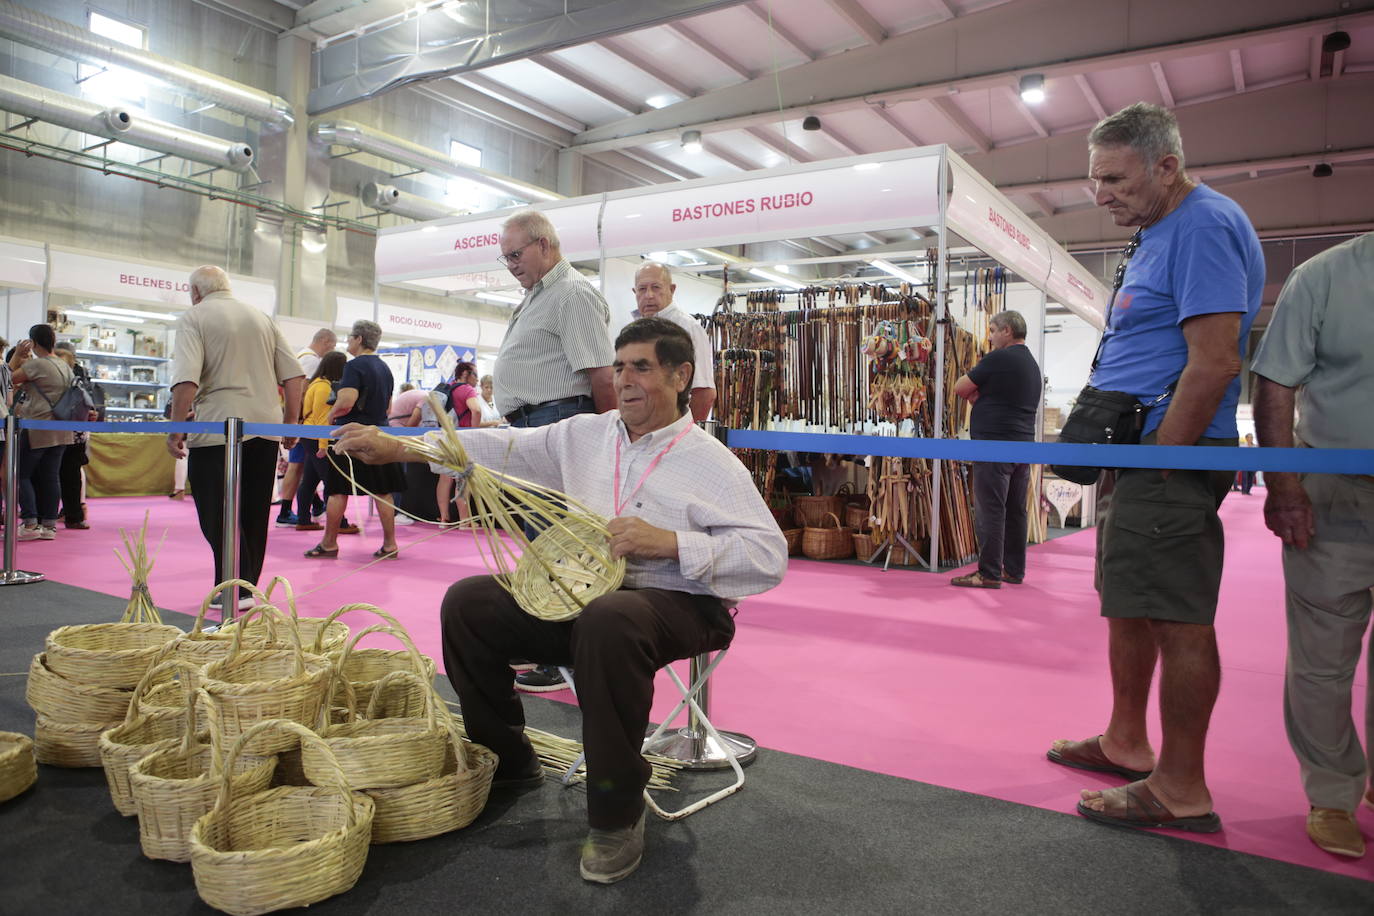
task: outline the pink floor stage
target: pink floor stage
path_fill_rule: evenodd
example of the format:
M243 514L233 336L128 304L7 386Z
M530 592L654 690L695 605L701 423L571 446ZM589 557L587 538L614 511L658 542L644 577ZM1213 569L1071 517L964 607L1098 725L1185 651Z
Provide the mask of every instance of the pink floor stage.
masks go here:
M1084 531L1032 548L1026 585L991 592L948 588L945 576L795 560L782 587L742 605L735 648L715 678L713 718L719 726L747 732L770 748L1071 814L1080 788L1109 785L1111 780L1054 766L1043 755L1052 738L1082 738L1102 730L1109 706L1104 633L1091 586L1093 533ZM1218 626L1224 674L1208 750L1209 780L1225 831L1194 840L1374 881L1374 855L1354 862L1321 853L1304 836L1306 803L1284 734L1281 707L1285 644L1278 542L1262 527L1261 496L1232 495L1223 508L1229 544ZM381 538L374 518L360 537L343 537L339 560L306 560L300 554L317 542L318 534L273 528L266 575L286 575L301 596L301 614L318 615L349 601L371 601L393 612L411 629L422 652L439 657L437 610L442 593L455 578L484 571L470 534L420 525L399 529L402 558L367 565ZM19 568L43 571L53 580L127 598L129 581L112 553L119 526L136 529L151 508L150 544L168 532L150 584L158 605L194 613L211 582L209 551L199 533L192 504L159 499L93 499L90 531L59 530L57 541L19 544ZM1374 810L1358 813L1365 834L1374 838ZM670 692L663 690L654 713L667 714ZM1363 677L1357 682L1357 721L1362 721ZM6 589L3 600L18 600L23 590Z

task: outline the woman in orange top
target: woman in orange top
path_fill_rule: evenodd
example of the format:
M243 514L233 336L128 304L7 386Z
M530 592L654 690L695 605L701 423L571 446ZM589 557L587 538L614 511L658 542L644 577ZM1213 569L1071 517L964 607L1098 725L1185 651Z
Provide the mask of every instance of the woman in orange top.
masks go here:
M303 422L307 425L328 425L333 384L341 380L347 356L343 351L330 351L324 355L306 390L302 408ZM310 512L312 497L317 487L324 478L327 463L326 450L329 444L329 439L318 439L318 449L312 454L308 454L302 470L302 478L296 495L298 530L319 530L322 526L311 521Z

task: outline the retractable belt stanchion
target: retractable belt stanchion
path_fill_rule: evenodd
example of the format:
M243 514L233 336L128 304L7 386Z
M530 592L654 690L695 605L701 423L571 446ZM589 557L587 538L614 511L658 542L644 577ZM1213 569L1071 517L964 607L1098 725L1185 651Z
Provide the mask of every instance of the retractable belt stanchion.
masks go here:
M240 418L232 417L225 421L224 494L222 540L222 567L220 571L221 582L238 579L239 565L238 540L241 479L241 458L244 421ZM239 591L237 586L230 586L223 594L223 620L234 620L237 616Z
M27 584L42 581L46 578L40 573L15 569L15 549L18 525L18 455L19 449L17 419L11 412L5 420L6 439L5 462L5 496L3 550L4 569L0 579L0 586Z

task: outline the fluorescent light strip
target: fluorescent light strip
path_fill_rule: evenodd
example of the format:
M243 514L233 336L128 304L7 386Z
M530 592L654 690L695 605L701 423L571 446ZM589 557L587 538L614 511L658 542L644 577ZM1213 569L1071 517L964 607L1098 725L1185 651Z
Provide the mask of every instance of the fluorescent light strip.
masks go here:
M129 317L91 312L80 310L68 309L62 311L68 318L72 317L90 319L98 321L114 321L122 323L139 324L144 323L144 319L136 317Z
M128 316L166 321L175 320L181 312L160 313L102 305L92 305L88 307L89 311L121 316Z
M873 259L868 262L871 266L883 271L897 278L912 284L917 285L921 284L925 282L909 272L900 268L888 261L881 259Z
M497 294L484 292L478 292L474 294L476 298L486 301L507 304L518 304L523 300L517 297Z
M750 268L749 273L753 275L792 289L802 289L805 285L789 277L772 271L756 268Z

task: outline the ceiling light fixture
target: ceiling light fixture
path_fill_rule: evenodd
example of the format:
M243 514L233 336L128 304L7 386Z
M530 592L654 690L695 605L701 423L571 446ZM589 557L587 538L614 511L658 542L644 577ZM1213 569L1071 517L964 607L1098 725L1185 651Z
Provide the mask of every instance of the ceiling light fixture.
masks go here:
M924 282L913 274L903 269L898 267L889 261L881 259L873 259L868 262L871 266L899 279L903 280L914 285L918 285Z
M756 268L750 268L749 273L762 279L793 289L802 289L806 285L790 278L772 271Z
M1313 166L1311 175L1315 178L1323 178L1332 176L1334 169L1329 163L1319 163Z
M684 151L690 154L699 154L702 150L702 134L700 130L693 130L684 131L681 137L681 144Z
M1323 53L1332 54L1349 49L1352 43L1349 33L1341 30L1328 33L1323 39L1321 49Z
M802 123L802 129L809 131L820 131L822 127L819 117L812 115L805 117Z
M137 324L143 324L145 319L128 316L121 316L91 312L75 309L64 309L63 314L69 318L77 318L101 321L112 321L120 323Z
M1040 74L1028 74L1021 77L1019 83L1019 90L1021 99L1028 104L1040 104L1045 100L1044 77Z
M105 305L87 305L88 311L106 313L112 315L137 317L165 321L173 321L179 316L180 312L166 313L158 313Z
M475 293L476 298L485 301L510 305L519 304L523 299L514 296L483 292Z

